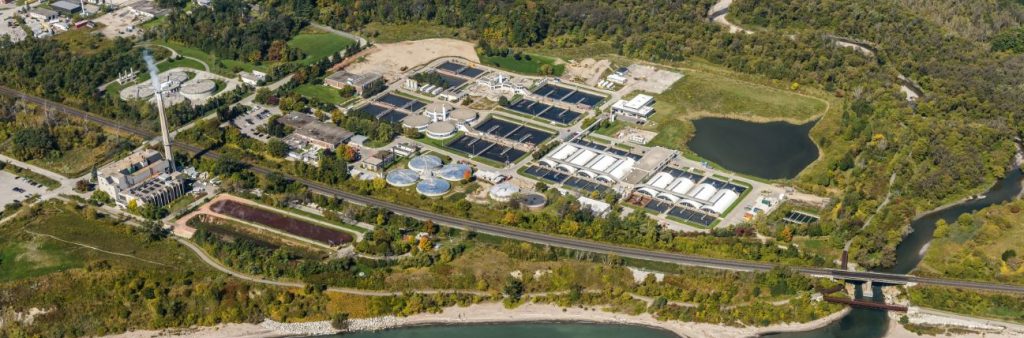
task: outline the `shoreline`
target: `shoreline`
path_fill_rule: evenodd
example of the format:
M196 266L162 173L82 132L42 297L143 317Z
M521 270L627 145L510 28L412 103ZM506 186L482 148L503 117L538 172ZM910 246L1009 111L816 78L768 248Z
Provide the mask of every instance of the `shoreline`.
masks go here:
M794 323L776 324L764 327L736 327L719 324L688 322L674 320L662 321L647 313L636 315L607 312L597 308L584 309L580 307L564 308L549 304L527 303L512 309L506 309L502 303L484 303L461 307L448 307L437 313L416 314L407 317L387 316L369 318L351 319L348 332L373 332L394 329L435 326L443 326L546 323L577 323L639 326L671 332L680 338L731 338L754 337L772 333L809 331L826 326L848 314L849 307L826 316L806 323ZM262 338L279 337L301 337L334 334L328 321L297 323L280 323L270 320L257 324L223 324L211 327L133 331L104 337L111 338L187 337L195 338L230 337Z
M455 307L445 308L441 313L431 314L419 314L406 317L380 317L363 320L373 321L385 318L396 320L384 326L359 327L354 319L351 331L374 331L412 327L477 324L475 325L521 323L557 323L561 322L632 325L668 331L680 337L696 338L731 337L754 337L770 333L804 331L813 330L827 325L843 317L850 311L848 307L824 317L805 323L796 323L776 324L764 327L736 327L719 324L688 322L674 320L662 321L647 313L632 315L608 312L594 308L584 309L579 307L565 308L549 304L527 303L512 309L507 309L500 303L473 304L467 307Z

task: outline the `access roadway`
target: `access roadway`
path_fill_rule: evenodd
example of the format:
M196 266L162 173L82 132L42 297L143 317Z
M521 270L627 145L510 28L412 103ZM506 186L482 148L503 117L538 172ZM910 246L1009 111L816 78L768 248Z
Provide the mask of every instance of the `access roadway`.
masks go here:
M540 233L528 230L500 226L426 211L344 191L321 183L284 174L285 177L307 186L310 191L363 205L383 208L399 214L455 228L544 245L622 257L692 266L742 271L767 271L778 265L771 263L724 259L665 252ZM937 278L918 277L910 275L855 271L810 267L790 267L796 271L812 276L859 281L869 281L886 284L903 284L914 283L988 291L1024 293L1024 286ZM156 132L132 126L126 126L106 118L100 117L75 108L0 86L0 94L15 97L47 107L54 111L77 117L107 127L131 133L149 140L156 139ZM178 149L212 160L220 159L222 155L217 152L203 149L187 144L177 144ZM273 170L258 166L250 166L248 170L260 174L270 174Z

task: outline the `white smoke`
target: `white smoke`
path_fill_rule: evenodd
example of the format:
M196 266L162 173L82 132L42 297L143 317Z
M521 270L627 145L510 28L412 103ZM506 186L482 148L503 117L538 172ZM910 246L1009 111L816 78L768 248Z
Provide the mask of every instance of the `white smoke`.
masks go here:
M159 93L161 89L161 85L159 82L158 73L159 73L154 60L148 49L143 49L143 57L146 63L151 78L151 82L153 89L155 93Z

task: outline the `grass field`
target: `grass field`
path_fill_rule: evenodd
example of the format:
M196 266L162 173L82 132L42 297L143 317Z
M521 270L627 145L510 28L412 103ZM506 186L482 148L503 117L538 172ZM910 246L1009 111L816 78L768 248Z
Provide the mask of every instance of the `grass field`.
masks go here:
M168 47L173 49L182 55L201 60L210 66L212 72L231 78L235 77L238 71L248 71L257 70L266 71L265 67L258 66L240 61L228 59L219 59L199 49L187 46L178 42L170 41L162 41L156 40L151 43Z
M376 22L370 22L358 33L374 42L387 43L434 38L458 38L467 34L457 29L426 22L422 22L405 24L383 24Z
M520 59L515 59L512 55L506 56L487 56L480 54L479 56L481 63L491 66L522 74L537 75L541 75L541 67L545 65L551 66L552 71L550 75L560 76L565 71L565 64L556 64L556 59L549 57L524 53Z
M160 72L168 71L167 70L180 67L193 69L200 70L206 70L202 63L199 62L192 59L182 58L178 60L162 62L156 65Z
M74 53L84 55L89 55L113 45L113 40L94 35L93 33L99 31L99 27L91 29L73 29L53 36L53 39L66 43Z
M46 203L36 215L8 222L0 230L0 282L34 277L56 272L85 266L90 262L102 260L127 267L149 269L158 268L185 267L191 269L206 270L205 266L194 256L180 248L175 241L147 241L142 234L134 233L129 225L115 225L105 218L91 219L84 217L78 208L52 201Z
M656 101L655 106L656 111L646 129L654 129L659 133L648 145L658 145L676 149L683 149L686 141L693 132L693 126L690 120L706 116L718 116L755 121L765 121L784 120L792 122L804 122L814 118L825 112L828 105L824 100L804 95L791 91L767 86L733 77L724 72L683 71L684 77L663 93L655 96Z
M326 33L302 33L292 38L288 43L289 47L301 49L306 55L305 58L296 62L304 65L308 65L333 54L355 44L355 41L334 34Z
M295 88L294 91L299 94L310 99L311 99L325 103L338 105L348 101L349 97L342 97L339 92L339 90L326 86L317 84L304 84Z

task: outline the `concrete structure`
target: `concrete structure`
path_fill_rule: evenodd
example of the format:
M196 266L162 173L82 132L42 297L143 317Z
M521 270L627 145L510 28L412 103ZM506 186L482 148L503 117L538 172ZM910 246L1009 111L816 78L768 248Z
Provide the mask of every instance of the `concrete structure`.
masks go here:
M277 120L287 126L294 128L294 135L314 146L322 150L335 150L337 146L345 143L355 134L342 128L318 120L312 115L297 112L293 112Z
M612 113L627 120L639 123L645 123L655 112L653 105L655 101L653 97L645 94L640 94L629 100L618 100L612 107Z
M111 164L99 171L97 189L106 193L113 199L118 206L125 207L132 205L141 206L148 204L163 206L186 193L184 177L181 173L172 172L171 163L163 158L158 151L147 149L140 152L134 153L125 158Z
M428 177L419 182L416 187L417 192L428 197L436 197L441 196L450 191L451 185L449 182L439 178L433 177Z
M42 21L49 21L55 19L59 17L59 13L55 11L48 9L36 7L32 9L28 12L29 17Z
M431 172L441 167L443 164L442 160L436 156L432 155L423 155L412 158L408 164L409 169L413 170L418 173L422 173Z
M324 83L326 85L337 89L341 89L347 86L353 87L358 95L362 95L364 91L369 85L375 81L382 79L382 75L377 73L356 74L343 71L339 71L325 78Z
M61 14L67 16L71 16L77 13L82 11L81 5L77 2L72 2L64 0L61 0L50 3L51 8Z
M678 151L673 150L658 146L648 149L637 162L632 171L623 181L630 184L637 184L641 182L652 174L660 170L679 155Z
M456 134L457 129L455 125L451 122L447 121L440 121L432 123L428 126L426 132L426 136L433 139L444 139L452 136Z
M402 120L402 126L405 128L411 128L421 132L426 132L427 128L431 122L430 118L422 115L410 115Z
M247 85L254 86L258 86L261 80L260 78L253 73L244 71L240 71L238 75L241 82Z
M474 176L478 179L490 183L495 184L499 183L508 179L509 177L505 175L495 171L483 170L479 170L474 173Z
M435 103L428 104L424 110L424 115L431 119L432 122L445 121L449 119L451 114L454 109L451 105L443 102L433 102Z
M474 110L465 108L455 108L449 115L450 119L456 121L457 124L463 125L467 125L472 123L478 120L479 116L478 112Z
M386 176L386 182L391 185L397 187L406 187L411 186L415 184L419 181L420 174L413 170L409 169L397 169L389 172Z
M501 202L507 202L511 201L514 197L520 193L520 188L514 184L510 182L506 182L492 186L488 194L490 198L496 201Z
M217 87L215 81L208 79L199 80L190 82L181 87L180 92L182 95L191 100L202 100L214 94Z
M610 204L605 202L596 200L586 197L579 197L578 201L584 208L589 208L592 213L598 217L602 217L606 215L610 212L611 206Z

